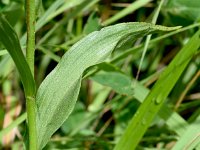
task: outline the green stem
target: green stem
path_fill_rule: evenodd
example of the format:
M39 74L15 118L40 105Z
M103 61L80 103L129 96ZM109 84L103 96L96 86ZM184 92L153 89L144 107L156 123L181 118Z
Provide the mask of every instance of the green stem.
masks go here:
M35 0L26 0L25 9L26 7L26 13L27 31L27 43L26 54L26 58L32 74L34 77L34 61L35 43ZM29 138L29 150L37 150L37 140L36 121L36 103L35 98L29 95L26 95L26 102L27 114Z
M26 14L27 30L27 41L26 58L28 63L31 71L34 76L34 60L35 44L35 1L33 0L26 0Z
M36 124L36 108L35 110L36 106L35 99L31 97L27 97L26 99L27 101L26 105L27 109L27 116L28 124L29 140L29 150L37 150L37 139Z
M139 65L136 77L136 82L138 80L139 76L143 61L144 61L144 58L146 54L148 48L151 38L152 35L151 34L147 36L145 43L144 48L141 59ZM153 15L152 23L155 24L156 24L157 19L159 15L159 13L161 9L161 7L164 2L164 0L161 0L159 5L156 11L155 12L154 17Z

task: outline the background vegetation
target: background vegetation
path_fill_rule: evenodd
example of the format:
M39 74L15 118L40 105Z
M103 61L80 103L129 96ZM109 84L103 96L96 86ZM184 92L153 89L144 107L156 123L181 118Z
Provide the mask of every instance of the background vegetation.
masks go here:
M141 103L152 89L160 75L163 71L197 31L200 25L200 1L196 0L164 0L156 24L168 26L183 26L181 29L167 33L165 32L153 34L148 45L147 51L142 63L137 81L135 80L139 68L145 41L145 37L137 39L133 44L133 48L125 47L113 52L106 63L102 63L86 70L83 77L82 84L78 100L72 113L57 132L53 136L45 148L48 149L113 149L126 129L131 119L138 109ZM136 1L124 0L49 0L43 2L38 9L36 29L35 80L38 87L46 76L50 73L60 60L64 53L68 51L71 46L84 37L93 31L100 30L102 27L124 22L152 22L155 13L161 1L157 0L142 0ZM175 150L200 148L200 130L199 126L200 118L200 55L198 50L192 58L168 96L160 110L154 118L137 147L136 149L175 149ZM26 130L25 120L26 116L25 99L21 81L19 75L13 62L4 46L0 42L0 130L0 137L1 139L0 148L5 149L21 149L23 144L23 140ZM22 48L25 49L24 41L26 29L24 7L24 0L2 0L0 3L0 12L4 14L19 36ZM170 82L162 82L161 91L167 87ZM146 120L139 120L142 124L146 125ZM193 47L187 47L187 51L192 51ZM182 63L188 60L179 60Z

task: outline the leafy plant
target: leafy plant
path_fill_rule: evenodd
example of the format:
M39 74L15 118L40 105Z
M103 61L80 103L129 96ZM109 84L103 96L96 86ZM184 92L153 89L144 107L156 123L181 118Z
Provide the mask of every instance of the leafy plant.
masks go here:
M89 149L115 149L119 150L124 149L145 149L145 147L153 147L156 140L157 134L168 134L172 131L174 134L172 140L158 135L165 144L169 141L176 141L178 136L180 139L172 149L182 149L186 148L191 149L199 147L199 139L198 133L193 131L199 131L197 126L199 115L198 111L191 117L190 121L183 118L176 110L180 108L180 99L175 108L172 106L176 103L177 95L181 94L183 89L194 75L189 87L186 90L198 79L200 31L195 30L188 37L187 42L183 42L181 46L177 46L176 49L181 49L177 54L173 54L174 58L165 53L163 50L168 48L166 43L163 45L158 43L163 39L167 39L172 46L173 41L168 37L189 29L199 26L198 22L186 27L180 29L180 26L174 27L167 27L158 25L154 25L158 17L162 4L164 17L171 13L169 6L179 7L186 6L187 0L183 3L178 0L174 2L170 1L164 5L162 0L154 14L152 12L153 19L152 23L138 22L119 23L119 20L128 15L132 12L152 2L148 0L137 1L132 3L112 17L109 12L103 13L101 26L98 16L94 11L88 18L87 22L83 28L84 15L85 11L96 10L92 6L104 7L108 10L113 4L106 2L106 6L101 6L98 0L91 1L83 0L79 1L73 0L66 1L62 0L57 0L50 5L46 2L27 0L24 5L20 0L14 3L20 6L25 5L27 34L21 34L21 40L18 37L19 30L15 29L9 20L9 16L3 10L0 14L0 34L1 48L0 55L2 58L0 62L2 82L14 68L10 60L10 55L19 73L23 85L26 102L26 113L19 117L9 126L0 132L0 138L4 137L10 130L17 126L27 118L27 129L24 141L26 144L26 149L34 150L43 149L85 147ZM166 32L171 32L153 39L149 36L144 44L133 46L135 41L138 43L144 42L141 37L155 33L162 34ZM171 58L166 67L161 70L157 71L160 65L161 58L168 59ZM186 70L192 68L193 74L187 75L187 81L183 81L188 71ZM140 53L144 45L145 48L140 64ZM68 11L65 19L59 19L60 15L65 15L64 11ZM38 35L45 34L38 39L34 37L37 30ZM56 62L59 62L53 70L52 63ZM197 21L199 16L195 16L195 19L191 17L193 21ZM140 80L140 74L144 75L144 80ZM59 137L65 135L70 136L63 139ZM131 71L135 66L139 71ZM154 142L147 140L153 136ZM194 12L188 8L190 14L194 14ZM149 89L143 85L152 85ZM185 143L189 139L193 140L189 143ZM46 30L47 26L51 26L51 29ZM1 6L6 9L6 3ZM9 70L5 71L7 66L9 66ZM25 47L27 52L22 52ZM131 65L129 64L131 60L134 60ZM152 81L158 80L153 85ZM104 117L109 117L105 122ZM45 54L41 58L41 52ZM54 27L53 21L57 22ZM181 13L173 14L179 16ZM191 68L192 61L195 62ZM39 50L35 54L35 49ZM134 76L132 72L137 72ZM153 60L150 63L148 59ZM77 124L74 120L78 120ZM144 55L148 56L146 59ZM78 105L76 105L79 98Z

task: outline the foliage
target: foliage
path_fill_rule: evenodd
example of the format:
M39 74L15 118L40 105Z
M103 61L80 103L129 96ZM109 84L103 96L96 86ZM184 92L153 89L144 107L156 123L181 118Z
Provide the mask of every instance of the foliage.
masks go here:
M29 112L24 104L29 100L36 100L36 112L37 149L140 149L171 149L175 150L200 148L199 128L200 104L199 88L200 64L199 50L200 36L199 25L199 13L200 2L196 1L182 0L155 1L147 0L139 0L133 2L129 0L104 1L94 0L76 0L36 1L36 36L35 57L35 64L33 69L29 64L29 60L24 59L27 54L23 51L26 47L26 31L24 2L20 0L8 1L0 1L0 104L0 136L2 140L0 148L22 149L23 145L23 137L32 135L31 131L26 130L31 126L24 123ZM143 50L146 54L140 63ZM156 22L162 26L144 22ZM145 41L144 35L154 34L148 37ZM35 69L34 76L30 73ZM135 77L139 71L139 78Z

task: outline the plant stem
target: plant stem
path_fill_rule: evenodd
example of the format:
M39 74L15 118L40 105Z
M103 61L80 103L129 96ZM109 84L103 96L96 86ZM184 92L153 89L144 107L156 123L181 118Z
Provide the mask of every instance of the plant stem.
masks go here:
M27 61L29 65L31 71L34 76L34 60L35 44L35 1L33 0L26 0L26 14L27 30L27 40L26 57Z
M31 97L27 97L26 99L27 103L26 101L27 113L28 126L29 138L29 150L37 150L37 139L36 124L36 108L35 110L36 106L35 99Z
M26 58L32 74L34 77L34 61L35 43L35 0L26 0L25 9L26 7L26 13L27 31L27 43L26 54ZM27 95L26 96L26 102L27 114L29 138L29 150L37 150L37 139L36 122L36 105L35 98L31 96Z
M141 59L139 65L138 70L136 76L136 80L135 80L136 82L139 78L140 71L142 66L142 64L144 60L144 58L146 54L148 48L151 38L152 35L151 34L147 36L145 43L144 48ZM161 0L159 5L156 11L155 12L154 17L153 15L152 23L155 24L156 24L157 18L158 20L159 13L161 9L162 4L163 6L164 0Z

